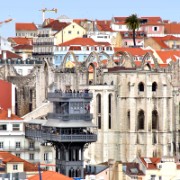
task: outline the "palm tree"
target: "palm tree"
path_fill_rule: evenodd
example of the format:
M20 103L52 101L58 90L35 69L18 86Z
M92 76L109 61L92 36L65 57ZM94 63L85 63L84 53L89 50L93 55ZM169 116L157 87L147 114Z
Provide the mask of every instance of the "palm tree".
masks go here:
M140 26L140 20L137 16L136 14L132 14L132 15L126 18L125 22L128 28L128 29L133 31L133 38L134 48L136 45L136 39L135 41L136 32L135 34L136 28L137 30Z

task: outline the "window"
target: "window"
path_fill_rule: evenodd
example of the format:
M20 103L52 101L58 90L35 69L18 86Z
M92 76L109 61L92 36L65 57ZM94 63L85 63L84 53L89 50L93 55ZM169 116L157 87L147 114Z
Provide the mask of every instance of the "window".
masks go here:
M19 153L14 154L18 157L22 157L20 155L20 153Z
M68 31L68 34L71 34L72 32L73 31Z
M97 114L98 120L97 118L98 122L98 128L101 129L101 96L99 93L96 98L97 102Z
M78 30L77 33L78 34L80 34Z
M152 90L154 93L157 89L157 84L158 83L154 82L152 84Z
M29 160L34 160L34 155L35 154L31 153L29 155Z
M144 85L141 81L138 86L138 90L141 92L145 91L144 90Z
M112 111L111 113L112 109L112 94L109 94L108 99L108 105L109 105L108 109L109 119L109 124L108 122L109 127L107 128L111 129L112 124L111 119L111 115Z
M4 143L2 142L0 142L0 149L3 149L4 145Z
M18 124L13 124L13 131L19 131L20 129L20 125Z
M156 175L151 175L151 180L155 180L156 179Z
M48 161L49 160L48 153L44 153L44 161Z
M18 69L18 74L22 75L22 69Z
M5 124L1 124L0 127L1 132L2 131L7 130L7 125Z
M13 165L13 170L18 170L18 165L16 164Z
M158 31L158 27L156 26L154 26L153 29L153 31Z
M152 129L156 129L157 131L158 127L158 112L155 110L153 110L152 113Z
M21 147L21 143L20 142L16 142L16 148L20 148Z
M34 142L30 142L29 144L29 148L34 149Z
M143 130L144 128L144 119L145 121L144 111L142 110L140 110L138 114L138 126L137 130Z
M127 129L130 129L130 111L127 112L127 117L128 121L127 122L128 124Z

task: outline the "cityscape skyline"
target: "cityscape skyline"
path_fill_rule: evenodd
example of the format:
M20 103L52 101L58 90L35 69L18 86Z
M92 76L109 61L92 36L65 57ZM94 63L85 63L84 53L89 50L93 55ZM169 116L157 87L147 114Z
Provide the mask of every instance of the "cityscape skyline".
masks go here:
M61 1L55 0L51 1L44 0L31 2L33 1L29 1L25 2L21 0L14 2L7 0L2 3L1 15L0 22L12 17L13 21L10 23L2 24L0 27L0 35L4 37L15 36L15 22L34 22L39 24L42 23L42 14L39 10L45 8L50 9L55 8L59 9L57 13L51 12L47 12L45 18L56 18L62 15L66 15L70 18L87 18L92 20L99 19L110 19L114 16L128 16L135 13L139 16L159 16L163 19L166 19L179 22L180 20L178 10L179 5L180 7L180 1L171 0L171 3L167 2L162 3L154 0L148 3L141 0L134 1L132 0L128 0L121 2L117 0L113 0L105 3L101 0L97 1L93 0L85 3L81 0L77 1L72 1L71 4L67 1Z

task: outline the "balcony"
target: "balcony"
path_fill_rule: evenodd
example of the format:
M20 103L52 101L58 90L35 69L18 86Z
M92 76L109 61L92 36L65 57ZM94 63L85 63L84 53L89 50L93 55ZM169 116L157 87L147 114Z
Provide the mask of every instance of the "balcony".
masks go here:
M35 56L48 55L53 55L53 52L33 52L32 55Z
M35 42L34 41L33 46L54 46L54 43L52 42Z
M1 151L16 152L26 152L31 151L36 152L34 151L39 152L40 150L40 148L38 147L34 147L33 149L26 147L21 147L17 148L12 146L8 147L6 147L0 148Z
M25 136L29 138L41 140L39 141L46 141L63 142L93 142L97 141L97 135L92 133L91 134L85 133L87 134L58 134L57 132L57 134L49 132L44 132L40 130L26 128L25 132Z

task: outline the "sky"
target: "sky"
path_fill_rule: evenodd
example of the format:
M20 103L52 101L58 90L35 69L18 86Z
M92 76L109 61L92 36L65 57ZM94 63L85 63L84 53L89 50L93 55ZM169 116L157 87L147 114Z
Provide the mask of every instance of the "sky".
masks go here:
M163 19L180 22L180 0L123 0L125 1L119 0L108 0L110 1L104 0L26 0L1 0L0 22L5 20L9 18L13 18L12 22L0 25L0 36L6 37L11 37L15 36L15 22L33 22L37 24L42 23L42 14L41 9L45 8L50 9L55 8L59 9L57 13L51 12L46 12L45 17L48 18L57 18L62 15L66 15L70 18L85 18L93 20L97 19L102 20L110 20L114 16L128 16L135 13L139 16L159 16Z

